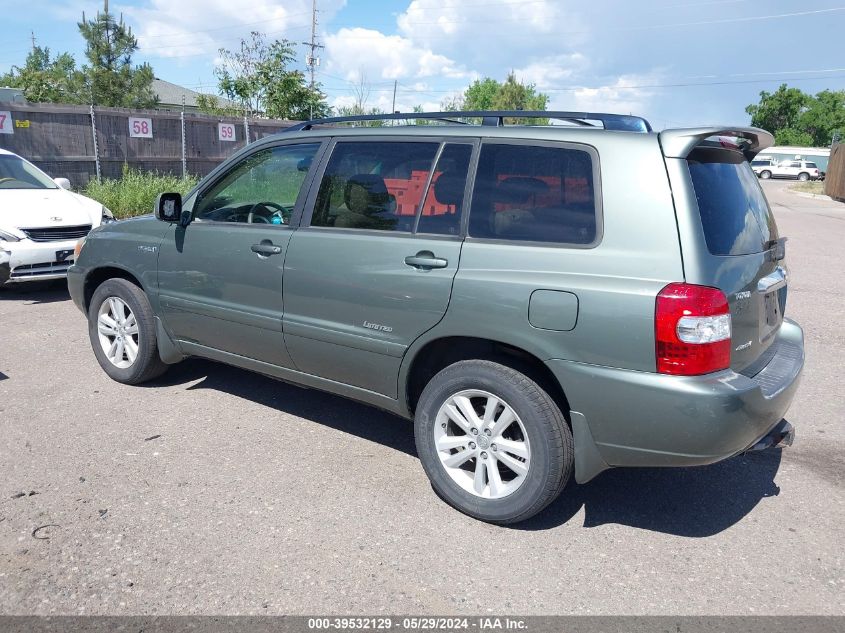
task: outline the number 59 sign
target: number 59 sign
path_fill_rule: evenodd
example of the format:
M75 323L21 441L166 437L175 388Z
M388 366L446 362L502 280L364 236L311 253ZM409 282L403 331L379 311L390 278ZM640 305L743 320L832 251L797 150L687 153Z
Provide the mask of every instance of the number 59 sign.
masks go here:
M141 118L129 117L129 136L133 138L153 138L152 124L152 120L148 118Z
M219 141L236 141L235 125L231 123L218 123L218 135Z

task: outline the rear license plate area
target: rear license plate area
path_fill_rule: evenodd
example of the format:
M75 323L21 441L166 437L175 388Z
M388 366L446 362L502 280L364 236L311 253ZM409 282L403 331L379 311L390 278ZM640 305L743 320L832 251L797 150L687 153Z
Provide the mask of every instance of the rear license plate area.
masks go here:
M764 317L761 330L761 341L767 340L781 324L783 316L781 305L777 290L766 294L763 298L763 307Z

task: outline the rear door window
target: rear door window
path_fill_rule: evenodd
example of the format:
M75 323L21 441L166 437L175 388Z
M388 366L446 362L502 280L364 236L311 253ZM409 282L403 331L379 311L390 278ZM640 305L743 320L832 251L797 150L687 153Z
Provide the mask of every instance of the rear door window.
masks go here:
M468 144L456 144L450 143L445 145L436 165L426 197L420 210L417 233L456 235L460 234L460 223L467 176L473 147Z
M411 232L419 209L434 159L440 146L440 142L339 142L335 147L322 178L310 226L398 232Z
M755 174L742 154L738 152L712 147L700 147L691 152L688 162L708 250L715 255L742 255L766 251L770 241L778 238L776 223Z
M589 245L597 240L597 197L595 191L594 161L590 152L576 148L533 145L487 143L482 146L472 198L468 231L471 237L491 239Z

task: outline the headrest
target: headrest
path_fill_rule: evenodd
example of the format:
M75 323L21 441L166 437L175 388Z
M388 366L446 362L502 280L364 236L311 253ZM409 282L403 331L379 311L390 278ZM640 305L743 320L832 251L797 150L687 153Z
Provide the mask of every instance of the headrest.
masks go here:
M543 181L539 179L530 177L510 177L501 181L497 186L495 194L495 198L497 202L511 203L520 204L529 201L532 196L541 195L549 191L549 186Z
M436 200L441 204L459 206L461 205L465 191L466 177L461 175L444 172L437 179L433 184L434 192Z
M383 178L375 174L358 174L349 178L346 184L344 192L344 200L347 208L354 213L363 214L369 211L382 211L390 205L390 197Z

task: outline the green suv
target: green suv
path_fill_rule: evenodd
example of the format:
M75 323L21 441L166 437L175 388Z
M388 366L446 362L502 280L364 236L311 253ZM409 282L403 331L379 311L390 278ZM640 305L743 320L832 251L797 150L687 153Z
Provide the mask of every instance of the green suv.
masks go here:
M802 329L783 317L787 291L785 245L749 161L774 140L762 129L705 127L654 132L643 118L619 115L564 112L453 112L354 117L307 122L247 146L208 175L186 198L170 193L159 195L154 215L98 227L80 245L67 279L73 300L88 317L90 340L99 363L111 378L131 385L151 380L187 356L204 357L361 401L414 420L417 454L437 493L458 510L488 522L513 523L533 516L556 498L573 475L582 484L609 467L686 466L712 463L747 451L792 444L794 430L783 418L796 390L804 359ZM555 120L557 125L515 125L519 118ZM340 123L378 120L382 127L351 127ZM394 125L413 116L429 125Z

